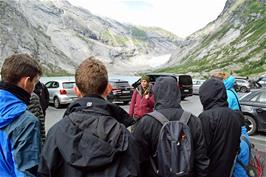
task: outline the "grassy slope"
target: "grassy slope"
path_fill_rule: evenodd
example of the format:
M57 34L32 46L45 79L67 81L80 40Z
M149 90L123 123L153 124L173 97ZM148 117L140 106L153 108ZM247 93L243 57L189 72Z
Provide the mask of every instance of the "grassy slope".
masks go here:
M223 24L220 29L211 35L207 36L202 42L200 47L193 50L190 55L185 58L183 63L180 65L159 70L161 72L174 72L178 73L193 72L208 72L215 69L223 69L231 72L233 68L227 67L234 63L240 67L232 71L238 74L244 76L261 73L266 71L266 29L266 25L265 21L266 17L266 6L263 4L254 0L248 0L241 6L235 9L235 15L237 14L241 21L244 22L244 28L240 28L242 24L236 27L233 27L230 23ZM233 28L239 28L241 32L240 36L233 41L229 44L220 48L213 50L206 55L201 59L197 59L197 56L200 51L209 46L212 41L221 39L228 31ZM245 51L250 51L244 56L240 55ZM238 48L237 46L244 43L246 44ZM258 58L255 62L251 59L254 58ZM219 59L216 58L221 55L223 56ZM259 19L257 16L259 13ZM259 57L255 56L259 54Z

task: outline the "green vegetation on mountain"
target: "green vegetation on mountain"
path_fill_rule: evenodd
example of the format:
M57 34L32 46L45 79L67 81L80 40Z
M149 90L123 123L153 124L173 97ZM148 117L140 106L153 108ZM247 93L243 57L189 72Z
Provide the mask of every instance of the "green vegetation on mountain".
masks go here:
M180 60L181 64L157 70L160 72L173 72L177 73L198 72L210 72L214 70L221 69L231 72L241 76L245 76L254 75L266 72L266 5L264 0L237 0L233 3L240 5L237 6L233 4L234 8L229 9L229 18L224 22L214 31L207 35L203 36L198 45L188 52L188 54ZM218 18L223 18L228 14L224 14Z

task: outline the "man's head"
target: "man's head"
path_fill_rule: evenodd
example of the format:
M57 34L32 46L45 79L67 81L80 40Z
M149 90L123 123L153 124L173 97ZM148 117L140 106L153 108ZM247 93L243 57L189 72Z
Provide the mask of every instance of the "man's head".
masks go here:
M181 94L176 78L172 77L159 77L156 81L153 87L153 91L155 100L155 108L156 110L160 109L169 108L176 108L180 107L181 98Z
M149 82L150 80L149 76L143 75L141 78L141 84L142 88L147 88L149 86Z
M108 75L107 70L103 63L99 60L94 58L95 57L89 57L82 62L77 69L75 75L76 84L82 96L93 94L99 95L103 95L105 91L106 92L108 84Z
M216 71L218 72L215 72L211 74L211 78L222 80L226 79L227 77L228 79L229 74L225 72L221 71Z
M225 87L223 83L223 81L217 79L211 78L213 79L209 79L202 84L199 90L199 94L200 100L203 106L204 110L207 110L212 108L216 106L223 107L227 107L228 105L227 100L227 96Z
M16 85L22 88L29 93L32 93L34 89L35 85L38 81L40 76L42 75L42 71L41 67L38 62L29 55L27 54L15 54L5 59L4 63L3 63L1 71L1 75L2 81L7 82L7 83Z

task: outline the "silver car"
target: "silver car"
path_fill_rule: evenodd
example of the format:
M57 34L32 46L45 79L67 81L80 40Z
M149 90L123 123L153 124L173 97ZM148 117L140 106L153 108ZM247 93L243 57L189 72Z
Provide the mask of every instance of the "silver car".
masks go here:
M54 81L56 80L52 81L50 81L45 84L46 88L47 87L49 94L49 102L54 104L55 108L59 108L63 105L69 104L73 102L73 101L77 99L77 97L74 91L75 82L74 81L62 80Z
M195 81L193 78L193 94L199 94L199 90L200 86L204 83L205 80L199 80L195 79Z
M234 87L237 92L241 92L244 93L249 92L251 88L251 84L248 80L244 79L240 79L236 78L236 82L235 80L236 83Z
M266 87L266 76L261 76L257 81L262 87Z

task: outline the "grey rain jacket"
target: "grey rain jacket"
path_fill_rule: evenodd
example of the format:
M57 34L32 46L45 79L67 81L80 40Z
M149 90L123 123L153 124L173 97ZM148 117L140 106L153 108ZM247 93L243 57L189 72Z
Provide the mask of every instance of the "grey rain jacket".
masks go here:
M47 138L42 151L41 160L38 171L41 177L47 176L54 177L133 177L138 176L139 171L138 164L138 155L137 148L132 136L123 124L119 123L111 114L107 109L104 109L108 103L102 98L98 96L88 96L80 99L73 103L68 109L63 119L56 124L49 130Z
M156 120L148 115L146 115L141 119L134 132L134 135L138 145L140 155L140 159L141 177L153 177L157 176L152 168L149 157L155 154L156 149L159 135L162 125ZM162 77L158 78L153 88L155 99L155 109L161 113L170 120L177 120L182 116L183 110L180 105L181 99L181 93L177 86L177 81L172 77ZM189 128L190 128L193 140L193 159L191 162L192 167L191 176L199 177L206 176L208 167L209 161L206 154L207 150L205 144L202 128L200 120L196 116L192 115L188 123Z
M203 106L204 110L199 116L201 120L203 128L205 139L207 146L207 152L210 159L209 173L208 177L230 177L231 170L234 163L234 159L239 149L240 139L240 131L241 133L239 114L229 108L228 107L227 99L226 90L222 81L215 79L211 79L204 82L200 88L199 93L201 102Z

